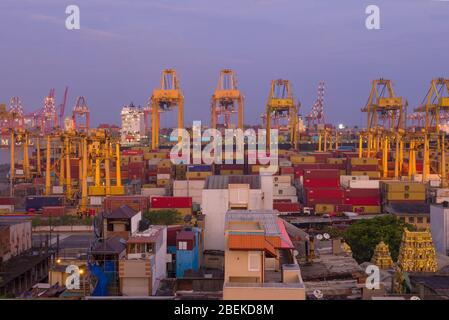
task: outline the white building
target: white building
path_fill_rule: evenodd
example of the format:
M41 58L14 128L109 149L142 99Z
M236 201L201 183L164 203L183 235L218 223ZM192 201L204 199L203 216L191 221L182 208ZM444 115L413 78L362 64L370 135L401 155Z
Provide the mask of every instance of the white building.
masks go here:
M144 113L142 107L137 107L132 104L128 106L124 106L121 112L121 120L122 124L121 129L121 145L132 145L139 144L141 140L145 135L145 126Z
M211 176L207 178L202 194L202 211L205 216L205 235L204 246L205 250L219 250L224 251L225 247L225 216L227 211L232 209L251 210L273 210L273 177L270 175L252 175L244 176L237 175L235 176Z
M432 238L437 252L444 255L449 255L449 206L446 206L444 202L443 204L431 205L430 210L430 222Z

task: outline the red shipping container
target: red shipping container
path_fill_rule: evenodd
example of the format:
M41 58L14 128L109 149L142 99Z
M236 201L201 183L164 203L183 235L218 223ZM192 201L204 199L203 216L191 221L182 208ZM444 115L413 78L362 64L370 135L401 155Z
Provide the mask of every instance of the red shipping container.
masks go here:
M295 165L294 168L294 173L296 178L303 176L304 170L309 169L319 169L319 164L303 164L299 165Z
M273 203L273 207L274 209L279 211L280 212L299 212L300 210L300 204L298 203Z
M45 216L50 216L54 217L57 216L63 216L65 212L65 207L61 206L48 206L42 208L43 210L42 215Z
M145 163L143 162L131 162L128 164L128 168L131 169L141 168L142 170L145 166Z
M15 203L15 199L12 197L1 197L0 200L0 205L14 205Z
M152 197L151 200L151 208L156 208L160 209L165 208L191 208L192 206L192 198L190 197Z
M158 168L157 171L158 174L170 174L172 173L172 169L170 168L162 167L164 168Z
M311 178L313 179L307 179L305 177L303 183L304 187L308 188L312 187L313 188L326 188L339 187L340 185L340 179L338 178L331 178L327 179L321 178L322 179L317 179Z
M336 169L308 169L304 171L304 179L318 179L323 178L327 179L332 178L338 178L339 180L340 175L340 171Z
M282 167L280 168L281 170L281 175L285 175L294 174L294 168L292 167Z
M308 154L315 157L316 163L326 163L327 159L332 157L332 154L327 152L312 152L308 153Z
M379 206L380 204L380 198L378 197L346 197L344 200L344 204L349 204L355 206L359 206L357 205L364 206Z
M122 150L122 155L126 156L143 155L143 150L124 150L123 152Z
M307 188L306 191L306 196L308 199L311 198L317 199L326 198L337 198L342 199L344 196L344 192L342 189L338 188Z
M346 189L345 192L345 197L350 197L354 198L359 197L376 197L380 199L380 190L378 189Z
M329 204L338 205L343 204L343 198L318 198L320 199L310 198L312 199L307 199L307 203L306 201L307 206L311 207L316 205L317 204Z

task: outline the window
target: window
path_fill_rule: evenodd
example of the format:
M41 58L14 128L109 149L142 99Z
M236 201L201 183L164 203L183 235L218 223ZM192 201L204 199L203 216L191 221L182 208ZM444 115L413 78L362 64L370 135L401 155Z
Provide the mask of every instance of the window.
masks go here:
M187 250L187 242L185 241L182 241L178 242L178 250Z
M249 252L248 255L248 271L260 271L261 267L261 256L259 252Z
M414 223L415 221L414 217L409 217L408 219L409 223Z
M418 223L423 223L423 217L418 217L417 220Z

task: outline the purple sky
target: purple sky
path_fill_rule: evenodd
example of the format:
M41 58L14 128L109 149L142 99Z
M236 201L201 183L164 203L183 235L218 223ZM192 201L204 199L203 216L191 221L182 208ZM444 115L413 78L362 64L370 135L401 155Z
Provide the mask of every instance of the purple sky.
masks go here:
M210 97L216 85L220 68L233 68L237 73L239 87L246 96L246 123L259 123L261 114L264 110L271 79L284 78L291 80L295 97L302 102L301 114L307 114L315 98L318 81L326 80L325 113L332 123L365 124L365 115L359 112L366 102L372 79L381 77L393 79L397 93L408 99L410 108L419 104L427 91L430 79L440 76L449 76L449 2L426 0L158 0L1 0L0 5L2 16L0 23L0 102L8 102L12 95L19 95L27 112L38 109L50 88L55 87L59 103L65 84L70 87L67 115L73 106L76 96L85 95L91 110L91 121L94 126L101 122L120 123L119 111L123 105L132 101L136 104L146 104L153 88L157 86L162 68L174 67L178 72L186 100L185 121L202 120L209 123ZM65 29L65 7L70 4L79 5L81 12L81 31L69 31ZM365 28L365 7L370 4L377 4L381 10L381 30L371 31ZM162 121L162 127L174 124L175 115L165 115Z

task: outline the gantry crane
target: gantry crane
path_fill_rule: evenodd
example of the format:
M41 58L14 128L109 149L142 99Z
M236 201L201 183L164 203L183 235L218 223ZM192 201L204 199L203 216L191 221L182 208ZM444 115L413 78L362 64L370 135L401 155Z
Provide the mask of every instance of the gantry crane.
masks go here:
M282 120L287 120L287 124L283 126L279 126L280 133L287 132L289 136L287 140L292 146L296 148L297 136L297 125L298 111L300 104L296 104L294 100L289 80L278 79L272 81L269 95L266 107L266 118L267 140L267 145L270 145L270 137L272 121Z
M319 126L324 127L325 123L324 110L324 99L325 85L324 81L320 81L318 87L317 93L317 97L314 103L310 112L306 117L307 124L307 128L310 130L317 129L318 131Z
M422 103L419 107L415 108L415 112L425 112L425 126L426 132L439 134L441 121L443 117L446 117L449 112L449 79L441 78L431 80L431 85Z
M236 112L238 113L238 121L237 126L239 129L243 129L244 123L244 96L237 87L237 83L236 76L233 70L227 69L221 71L217 86L211 100L211 128L217 129L218 119L221 115L223 118L223 124L225 128L231 128L231 115Z
M72 113L72 117L73 129L80 132L88 132L90 125L90 111L86 101L85 97L81 96L77 98L76 103L73 109ZM84 121L77 121L77 117L83 119L84 117Z
M392 81L383 78L372 81L371 91L367 102L362 111L367 113L367 127L365 133L367 136L367 156L371 156L381 150L384 154L388 154L384 149L391 144L385 143L385 139L398 139L401 137L394 134L405 129L405 110L407 103L403 101L403 98L396 96L393 87ZM359 151L359 155L363 154Z
M180 129L183 129L183 117L184 97L180 87L178 78L175 70L170 69L163 70L159 88L153 90L150 100L150 111L152 115L152 149L158 149L159 145L160 115L160 113L173 110L176 106L178 109L178 130L179 128L178 137L182 136Z

